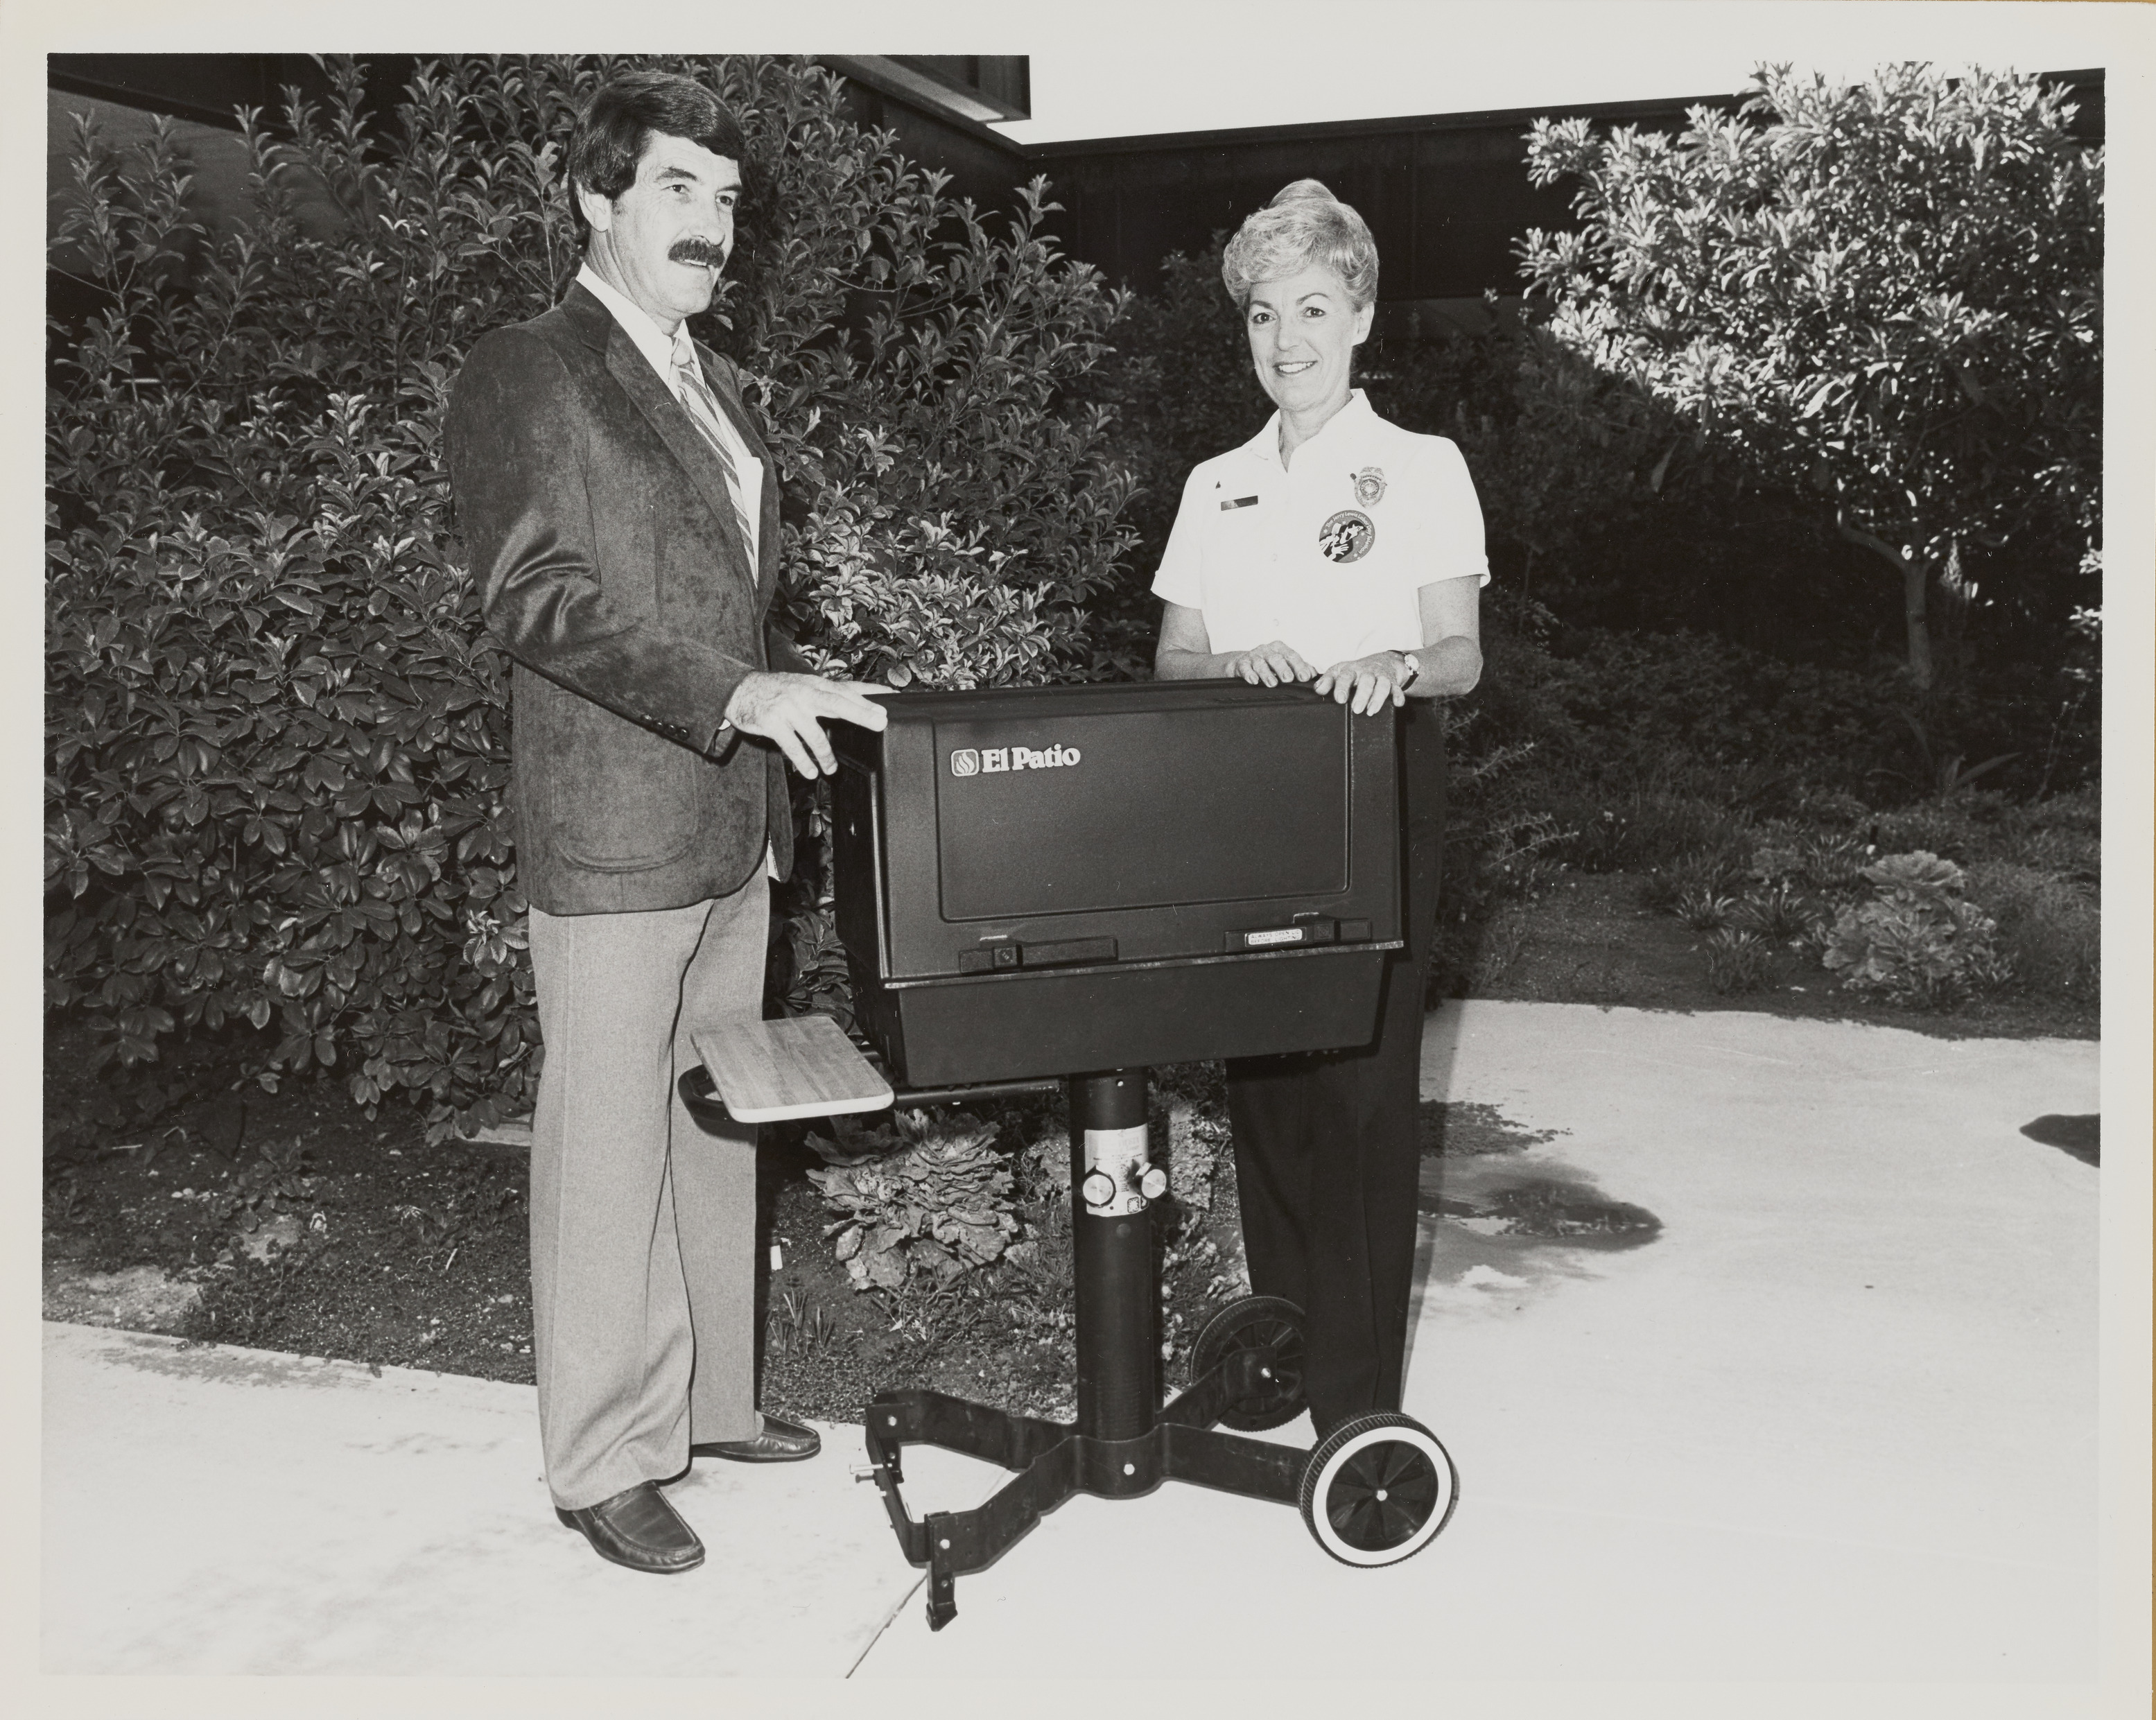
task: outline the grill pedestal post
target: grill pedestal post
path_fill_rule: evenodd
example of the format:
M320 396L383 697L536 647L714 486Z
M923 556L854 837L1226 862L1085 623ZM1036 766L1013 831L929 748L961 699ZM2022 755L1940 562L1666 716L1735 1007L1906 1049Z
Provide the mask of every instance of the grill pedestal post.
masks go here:
M1139 1070L1074 1077L1069 1082L1076 1354L1076 1429L1090 1439L1123 1440L1137 1438L1152 1429L1157 1398L1150 1202L1132 1185L1146 1167L1147 1071ZM1111 1186L1107 1200L1096 1202L1090 1191Z

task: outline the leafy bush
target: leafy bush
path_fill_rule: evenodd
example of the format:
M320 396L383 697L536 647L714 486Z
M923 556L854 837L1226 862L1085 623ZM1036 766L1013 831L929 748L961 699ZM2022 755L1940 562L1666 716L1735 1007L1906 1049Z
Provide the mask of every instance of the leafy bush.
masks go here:
M1960 867L1928 851L1890 855L1862 870L1877 893L1872 901L1842 909L1829 934L1823 960L1851 990L1874 993L1902 1004L1937 1005L2005 975L1993 942L1994 923L1979 907L1962 897L1966 876Z
M1809 824L1856 824L1875 806L1922 795L1943 803L2005 804L1994 791L2031 801L2047 773L2082 786L2094 783L2097 761L2081 753L2094 733L2092 716L2069 747L2058 736L2043 698L1970 692L1937 700L1922 722L1909 710L1898 670L1874 659L1866 665L1800 661L1697 630L1671 633L1552 626L1542 650L1507 666L1513 678L1527 678L1516 737L1537 742L1547 763L1608 808L1627 792L1657 792L1796 817ZM1476 700L1507 693L1489 675Z
M1964 864L1974 859L1989 845L1993 834L1984 815L1993 804L1970 795L1951 801L1928 800L1877 813L1865 823L1871 847L1886 854L1926 850Z
M1224 233L1202 254L1173 253L1163 262L1159 289L1132 298L1118 330L1113 354L1086 384L1092 397L1116 408L1122 451L1136 487L1128 516L1139 540L1136 568L1141 588L1150 586L1192 467L1253 437L1274 408L1258 383L1238 318L1220 279Z
M852 1166L834 1165L807 1173L839 1220L826 1229L856 1291L899 1289L916 1276L942 1286L1002 1255L1019 1230L1013 1199L1014 1175L993 1145L998 1127L962 1112L930 1122L916 1112L901 1115L896 1124L906 1145L887 1156Z
M1496 739L1492 706L1478 701L1471 706L1450 706L1446 712L1448 760L1446 822L1436 937L1429 981L1431 995L1467 995L1475 980L1482 938L1497 907L1506 901L1537 893L1553 865L1550 853L1569 834L1535 793L1531 768L1534 745ZM1503 661L1506 654L1501 634L1485 660Z
M2051 870L2004 861L1985 861L1970 867L1966 885L1970 901L1995 922L1995 946L2017 985L2033 992L2093 1004L2101 994L2101 915L2096 891L2087 884Z
M1883 851L1902 851L1924 847L1967 865L1982 860L2002 860L2038 870L2051 870L2093 886L2101 875L2101 842L2097 798L2092 791L2019 805L2001 795L1976 789L1945 801L1926 801L1868 815L1858 827L1867 840Z
M74 142L74 194L54 239L106 301L80 331L52 326L47 416L47 1006L85 1014L124 1063L151 1059L175 1031L237 1029L261 1079L333 1066L366 1106L402 1091L427 1102L432 1133L529 1106L539 1050L509 835L504 665L483 639L438 456L440 412L462 354L480 334L553 303L575 260L559 166L572 110L612 61L491 59L423 65L388 126L362 110L357 69L343 63L326 112L294 105L281 141L244 115L254 206L232 230L208 234L191 217L187 169L169 125L123 157L84 130ZM1096 673L1084 606L1125 552L1128 480L1109 460L1103 410L1070 402L1069 387L1101 359L1120 300L1041 236L1044 188L1027 187L997 228L843 115L836 80L801 63L745 58L691 64L742 115L750 154L737 264L702 331L742 362L784 485L783 608L814 662L891 682L1010 682ZM819 845L828 814L803 794L804 865L786 905L791 995L844 1012Z
M1559 853L1587 871L1651 870L1690 864L1707 868L1713 875L1696 881L1725 883L1742 870L1751 820L1745 810L1702 793L1647 783L1612 792L1578 783L1548 782L1544 785L1554 817L1579 833L1559 845Z
M1178 1099L1170 1105L1162 1135L1165 1141L1168 1190L1175 1207L1186 1220L1209 1211L1213 1202L1216 1173L1222 1158L1231 1152L1230 1137L1223 1110L1219 1105L1206 1106L1194 1099Z
M1718 766L1724 774L1748 765L1773 765L1800 770L1807 784L1861 792L1878 757L1897 696L1892 675L1794 662L1703 633L1646 634L1582 629L1563 636L1543 695L1557 707L1595 773L1609 781L1650 779L1677 759L1692 772Z

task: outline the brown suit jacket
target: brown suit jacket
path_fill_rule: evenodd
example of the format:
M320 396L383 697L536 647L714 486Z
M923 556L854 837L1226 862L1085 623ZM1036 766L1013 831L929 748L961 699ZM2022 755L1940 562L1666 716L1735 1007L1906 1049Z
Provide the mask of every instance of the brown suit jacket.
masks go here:
M724 707L743 676L761 668L798 666L784 641L767 639L766 622L777 582L780 531L775 468L742 407L732 367L699 346L704 372L745 443L765 463L757 567L752 569L718 460L684 408L603 304L578 285L553 311L484 336L473 348L453 391L444 434L453 492L488 629L512 659L513 788L521 889L532 905L555 915L665 909L735 891L756 875L769 841L783 875L791 869L791 823L783 757L770 745L722 728Z

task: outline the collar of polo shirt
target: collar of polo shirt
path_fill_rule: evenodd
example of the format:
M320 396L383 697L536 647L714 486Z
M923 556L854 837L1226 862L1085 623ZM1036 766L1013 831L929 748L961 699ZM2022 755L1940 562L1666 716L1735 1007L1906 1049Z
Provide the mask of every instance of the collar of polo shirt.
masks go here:
M1358 435L1378 420L1362 389L1352 390L1348 403L1314 435L1301 444L1296 451L1298 458L1307 459L1313 449ZM1257 435L1245 445L1246 450L1277 470L1291 471L1292 468L1284 465L1279 454L1280 414L1276 410Z

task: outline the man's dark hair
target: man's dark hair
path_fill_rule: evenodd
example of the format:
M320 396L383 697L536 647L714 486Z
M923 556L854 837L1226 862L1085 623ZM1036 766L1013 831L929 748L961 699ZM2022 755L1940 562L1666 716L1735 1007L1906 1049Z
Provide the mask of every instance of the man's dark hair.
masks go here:
M737 121L721 100L702 85L684 75L658 71L636 71L619 74L600 87L581 112L567 151L567 173L572 188L579 186L612 201L634 184L636 167L654 133L681 137L740 164L745 158L745 142ZM573 193L570 201L580 230L585 223Z

